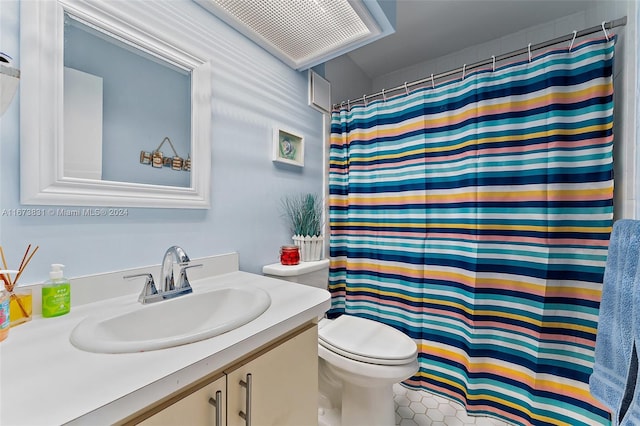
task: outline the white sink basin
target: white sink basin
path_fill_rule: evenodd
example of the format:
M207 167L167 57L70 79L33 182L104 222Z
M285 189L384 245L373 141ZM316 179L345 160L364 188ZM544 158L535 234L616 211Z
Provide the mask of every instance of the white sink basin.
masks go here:
M129 353L162 349L190 343L213 337L237 328L255 319L268 309L271 303L270 296L264 290L253 287L246 288L228 287L200 293L194 293L147 305L136 305L109 315L87 317L76 326L71 333L70 340L73 345L82 350L101 353Z

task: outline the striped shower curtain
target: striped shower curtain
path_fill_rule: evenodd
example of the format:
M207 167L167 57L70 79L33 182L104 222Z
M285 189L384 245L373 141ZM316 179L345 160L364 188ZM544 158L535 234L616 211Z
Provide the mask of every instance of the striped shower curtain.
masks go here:
M454 399L466 406L469 414L490 415L521 425L608 425L609 413L590 396L587 382L592 369L600 297L613 209L612 143L613 103L612 67L615 39L588 40L570 50L566 47L548 51L532 59L481 71L432 87L424 87L404 95L333 111L330 162L330 289L332 296L330 315L351 314L380 321L408 333L419 345L420 370L405 384Z

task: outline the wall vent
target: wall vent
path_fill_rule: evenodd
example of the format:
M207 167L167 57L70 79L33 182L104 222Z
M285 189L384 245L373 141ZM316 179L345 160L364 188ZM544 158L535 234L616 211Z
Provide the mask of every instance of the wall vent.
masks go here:
M195 0L202 6L260 45L294 69L303 70L323 62L355 45L369 38L373 39L382 32L361 0L266 0L258 1L236 0Z

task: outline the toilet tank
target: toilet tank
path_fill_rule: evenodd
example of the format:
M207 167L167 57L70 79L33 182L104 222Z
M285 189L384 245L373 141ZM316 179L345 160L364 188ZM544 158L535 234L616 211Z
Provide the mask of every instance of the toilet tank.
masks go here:
M315 287L327 290L328 285L329 259L323 259L318 261L301 262L297 265L283 265L279 263L270 264L263 267L263 274L272 277Z

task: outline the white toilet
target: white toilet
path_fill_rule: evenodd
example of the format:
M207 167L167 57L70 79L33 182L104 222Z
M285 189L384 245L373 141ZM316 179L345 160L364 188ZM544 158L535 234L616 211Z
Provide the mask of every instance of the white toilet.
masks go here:
M395 417L392 385L410 377L418 371L417 345L411 338L390 326L371 320L349 315L343 315L334 320L321 319L319 323L319 426L390 426L395 424ZM303 262L294 266L284 266L279 263L265 266L262 272L268 276L326 289L328 282L329 259L314 262Z

